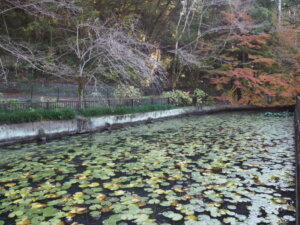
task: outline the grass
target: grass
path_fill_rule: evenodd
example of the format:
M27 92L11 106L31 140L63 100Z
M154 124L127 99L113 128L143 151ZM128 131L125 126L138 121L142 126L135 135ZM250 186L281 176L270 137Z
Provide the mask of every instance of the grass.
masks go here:
M21 110L13 112L1 112L0 115L0 124L21 123L32 122L44 120L60 120L73 119L77 116L75 111L76 110L64 108L66 109L35 109Z
M140 106L131 107L129 106L122 106L110 108L89 108L83 109L79 111L80 115L88 117L98 116L111 115L119 115L132 113L147 112L152 111L165 110L170 109L175 107L171 105L142 105Z
M20 110L13 112L0 112L0 124L24 123L28 122L32 122L46 120L65 120L74 119L79 115L87 117L99 116L112 115L120 115L134 113L154 111L171 109L175 107L171 105L144 105L138 106L133 107L127 106L122 106L110 108L91 108L79 109L81 110L67 108L49 109L32 109Z

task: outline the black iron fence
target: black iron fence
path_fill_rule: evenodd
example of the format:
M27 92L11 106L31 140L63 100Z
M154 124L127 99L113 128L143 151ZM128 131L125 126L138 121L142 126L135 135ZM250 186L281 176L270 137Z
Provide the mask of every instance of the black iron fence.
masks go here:
M296 224L299 225L300 225L300 96L299 94L296 98L295 117L295 139L296 159L296 218Z
M4 93L4 98L13 98L21 100L26 100L37 101L41 98L49 98L57 100L76 100L78 93L78 89L77 85L69 84L53 84L49 85L29 84L24 84L12 83L6 84L0 83L0 93ZM119 88L116 86L87 86L84 92L87 99L92 100L98 100L104 98L115 98L115 91ZM161 95L162 91L161 89L149 87L150 88L138 88L138 89L142 96L157 96Z
M0 103L0 112L12 112L20 110L31 109L46 109L69 108L80 108L85 107L83 108L98 107L108 107L127 106L131 107L145 105L155 105L170 104L170 98L131 98L129 99L113 99L91 100L86 100L81 103L81 105L79 101L71 101L39 102L6 102Z

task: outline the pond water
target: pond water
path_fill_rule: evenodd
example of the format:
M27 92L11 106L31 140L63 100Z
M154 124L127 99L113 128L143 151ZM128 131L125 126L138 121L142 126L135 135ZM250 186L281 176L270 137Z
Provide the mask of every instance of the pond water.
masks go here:
M27 224L40 225L84 224L88 225L99 224L112 225L141 224L145 225L160 224L214 225L223 224L275 224L295 224L295 206L293 122L293 118L267 118L257 114L219 114L170 120L120 129L116 131L69 137L42 145L28 144L10 146L1 149L0 170L0 224L14 224L23 225Z

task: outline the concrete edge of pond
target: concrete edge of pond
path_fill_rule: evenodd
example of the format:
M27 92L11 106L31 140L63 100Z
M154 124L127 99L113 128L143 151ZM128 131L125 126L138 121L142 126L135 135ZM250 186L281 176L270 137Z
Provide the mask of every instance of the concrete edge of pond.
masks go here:
M298 96L297 99L297 104L296 104L294 117L295 121L295 151L296 171L296 225L300 225L300 96Z
M28 123L0 125L0 146L33 141L35 140L42 141L59 138L63 136L94 132L106 130L111 130L126 126L144 123L149 123L156 121L191 115L199 115L223 112L244 111L271 111L275 110L279 111L286 110L292 110L294 106L268 107L246 106L238 106L224 105L222 106L187 107L167 110L141 113L95 117L86 118L84 117L80 117L74 120L54 121L43 121Z

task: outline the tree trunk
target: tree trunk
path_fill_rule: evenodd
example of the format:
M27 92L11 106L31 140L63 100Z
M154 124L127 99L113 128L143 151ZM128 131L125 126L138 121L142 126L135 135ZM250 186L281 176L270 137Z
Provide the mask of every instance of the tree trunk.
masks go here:
M84 92L85 86L82 82L78 82L78 108L84 108Z
M282 16L282 0L278 0L278 20L279 26L281 24Z
M171 82L170 87L173 91L176 87L178 82L182 71L181 66L179 60L179 58L177 54L175 54L173 64L172 62Z

